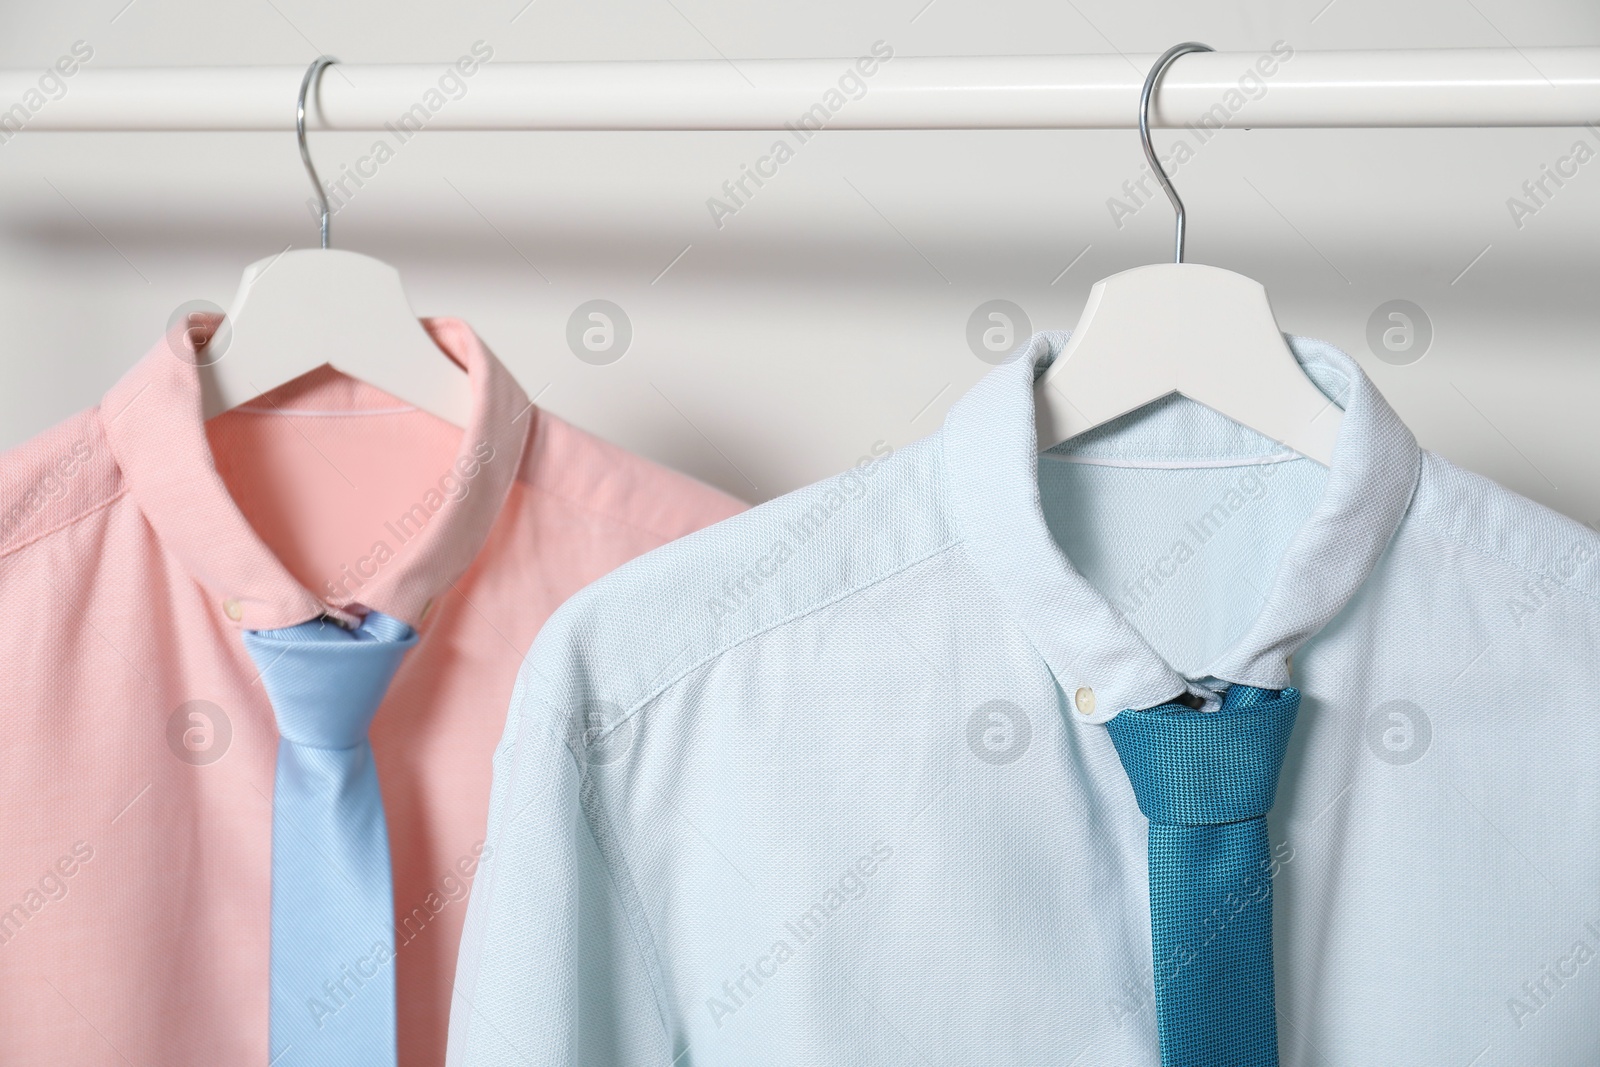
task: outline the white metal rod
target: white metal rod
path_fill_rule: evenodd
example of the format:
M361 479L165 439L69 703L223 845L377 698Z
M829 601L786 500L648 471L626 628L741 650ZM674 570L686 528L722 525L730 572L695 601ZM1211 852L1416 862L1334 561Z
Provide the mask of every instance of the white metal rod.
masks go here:
M323 74L318 105L307 109L309 129L381 131L404 118L428 130L777 130L816 123L828 129L1121 129L1135 126L1139 87L1153 54L1033 57L891 58L863 77L852 59L619 62L483 63L468 77L450 65L336 66ZM1161 86L1151 125L1174 127L1208 118L1207 124L1261 128L1366 127L1578 126L1600 119L1600 47L1437 50L1195 54L1175 62ZM304 67L109 69L87 64L76 70L57 99L39 92L41 71L0 71L0 141L24 131L289 130L293 125L295 95Z

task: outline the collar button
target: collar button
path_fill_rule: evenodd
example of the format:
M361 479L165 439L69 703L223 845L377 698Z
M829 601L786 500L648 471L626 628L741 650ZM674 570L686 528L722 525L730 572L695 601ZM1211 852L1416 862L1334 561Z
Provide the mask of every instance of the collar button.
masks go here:
M1073 698L1075 707L1080 714L1087 716L1093 714L1096 706L1096 699L1094 691L1090 687L1082 686L1077 689Z
M222 606L224 612L229 619L236 622L241 620L242 616L242 606L239 600L233 597L228 597L223 602Z

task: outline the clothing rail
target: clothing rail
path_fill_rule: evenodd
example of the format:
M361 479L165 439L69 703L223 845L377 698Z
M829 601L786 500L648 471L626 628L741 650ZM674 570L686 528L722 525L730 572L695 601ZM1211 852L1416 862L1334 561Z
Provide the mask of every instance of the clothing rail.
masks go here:
M307 128L375 132L399 123L436 130L781 130L791 126L836 129L1123 129L1135 125L1139 90L1153 54L940 58L880 57L893 46L880 42L860 58L516 63L483 60L480 54L431 65L337 65L324 74ZM1600 47L1309 52L1281 44L1274 50L1193 54L1176 62L1161 86L1151 125L1173 127L1204 121L1207 125L1266 128L1576 126L1600 120ZM90 61L65 78L41 69L0 71L0 140L18 131L292 130L295 95L305 67L96 68Z

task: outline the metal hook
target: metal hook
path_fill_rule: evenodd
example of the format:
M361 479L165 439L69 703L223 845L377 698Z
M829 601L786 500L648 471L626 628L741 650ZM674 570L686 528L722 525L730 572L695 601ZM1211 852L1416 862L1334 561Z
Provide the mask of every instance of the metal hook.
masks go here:
M1157 158L1152 143L1148 125L1150 104L1156 85L1168 66L1181 55L1193 52L1214 52L1210 46L1195 42L1184 42L1169 48L1155 63L1148 74L1141 93L1138 119L1141 142L1146 158L1171 202L1176 214L1175 262L1181 264L1184 258L1186 209Z
M302 80L297 101L296 128L299 150L306 170L320 202L320 233L321 249L330 248L329 237L330 209L327 196L314 167L308 148L305 129L306 104L308 93L324 68L337 62L334 57L323 55L312 62Z

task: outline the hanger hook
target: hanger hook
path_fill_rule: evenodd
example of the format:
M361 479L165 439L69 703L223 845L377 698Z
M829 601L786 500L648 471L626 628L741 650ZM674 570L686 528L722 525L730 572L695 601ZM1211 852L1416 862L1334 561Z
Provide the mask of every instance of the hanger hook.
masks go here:
M1138 121L1140 137L1145 156L1174 208L1176 217L1175 262L1181 264L1184 259L1185 227L1185 209L1176 191L1157 158L1153 147L1149 130L1149 113L1151 100L1158 82L1168 66L1179 56L1193 52L1214 52L1210 46L1195 42L1185 42L1173 46L1160 56L1147 75L1141 92Z
M314 60L307 69L301 84L297 101L296 130L299 149L306 171L315 190L320 204L320 233L321 249L330 248L329 236L330 210L327 196L314 167L308 148L305 127L306 104L309 91L317 81L322 70L338 61L334 57L323 55Z

